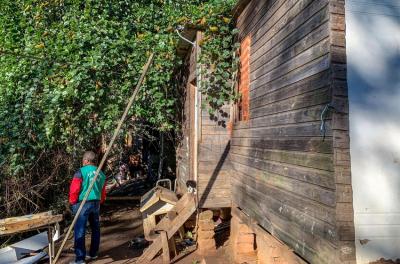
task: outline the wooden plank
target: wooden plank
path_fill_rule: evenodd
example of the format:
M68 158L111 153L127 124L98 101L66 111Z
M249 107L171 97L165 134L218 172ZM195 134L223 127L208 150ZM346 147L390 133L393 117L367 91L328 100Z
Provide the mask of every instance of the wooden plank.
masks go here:
M237 20L237 27L241 29L243 32L247 28L252 27L249 25L256 23L258 19L259 20L263 13L267 12L271 4L271 3L275 2L274 0L270 1L264 1L252 0L241 13ZM242 35L239 37L241 38L244 36Z
M321 125L321 121L317 121L315 122L298 123L292 124L284 125L269 127L271 126L253 128L249 128L237 130L233 131L234 138L260 138L276 136L283 137L317 137L321 135L320 129ZM331 120L326 120L326 136L332 136L331 124ZM321 142L324 139L320 138Z
M265 54L257 62L252 65L251 70L251 80L255 79L264 73L266 73L274 69L309 49L316 44L329 37L328 23L326 23L307 35L292 46L285 50L280 46ZM282 47L286 47L283 44Z
M195 99L196 88L193 84L189 84L187 88L188 89L189 99L188 103L189 105L189 124L190 129L189 136L189 148L188 152L189 158L189 179L194 181L195 177L195 165L196 167L195 161L195 155L194 151L196 148L195 132L196 128L195 119L195 108L196 104Z
M250 111L251 120L252 119L259 117L267 116L286 112L301 109L309 108L319 106L324 106L330 102L332 98L331 91L329 87L322 89L310 92L297 96L279 101L275 103L267 104L257 108L252 108Z
M252 86L255 90L261 84L267 83L276 79L318 58L328 53L330 47L329 38L326 38L312 46L286 61L282 62L282 56L277 57L279 61L266 64L264 64L268 66L262 66L252 72L250 76Z
M293 222L283 218L278 214L272 213L267 204L259 202L260 198L256 195L263 195L259 192L249 192L246 189L246 192L242 192L245 196L236 196L234 202L238 204L241 208L245 209L245 212L273 235L283 241L299 254L312 263L335 263L335 252L336 246L322 238L311 234L304 231L302 227L293 223Z
M333 153L333 147L332 138L329 137L322 141L321 137L311 137L307 138L301 137L283 137L271 136L273 137L253 138L249 137L249 138L244 137L242 138L232 138L232 146L244 147L261 148L275 150L297 151L306 152L314 152L318 153L329 154Z
M313 169L307 168L275 162L267 161L231 154L231 159L232 163L239 163L244 165L251 166L255 168L263 171L267 171L277 175L280 175L284 177L290 177L297 180L302 181L333 190L336 188L333 172L329 172Z
M216 172L216 168L220 172L224 171L228 171L231 169L231 165L229 161L228 156L227 158L224 163L223 163L221 168L217 168L216 164L218 163L210 163L210 161L199 161L198 169L199 173L202 172L200 173L211 175Z
M231 148L231 153L244 156L251 157L262 160L266 160L278 162L316 169L320 169L326 171L333 171L333 157L329 154L309 153L289 151L274 150L255 148L243 147L239 147L235 146Z
M51 211L47 211L42 213L26 215L22 216L6 218L7 219L0 219L0 225L17 223L19 222L23 222L31 220L42 219L48 219L48 218L53 216L52 212Z
M208 166L214 168L219 168L219 164L222 163L222 165L224 165L228 166L229 161L224 157L223 153L219 152L215 153L209 152L202 152L200 157L199 155L199 158L198 163L208 163Z
M199 206L201 208L206 208L210 209L217 208L227 208L231 206L231 200L229 199L221 199L217 200L211 199L206 199L206 200L202 202Z
M297 16L292 20L287 23L281 25L284 25L278 29L281 30L274 35L274 31L270 36L268 33L264 35L255 42L253 43L252 48L253 51L251 57L253 62L257 61L252 58L258 58L271 49L283 41L287 37L301 27L302 24L308 23L312 24L315 23L319 24L319 25L328 20L329 16L329 11L327 7L329 0L321 0L319 1L312 1L312 3L309 7L305 9Z
M275 102L284 100L293 97L325 88L330 86L329 75L331 74L327 71L325 71L299 81L295 83L277 90L270 92L268 92L259 97L252 100L250 105L250 109L256 108L265 105Z
M316 12L316 10L320 10L323 6L327 4L327 1L301 0L288 0L280 8L269 21L268 21L257 30L254 34L254 42L255 46L254 49L256 50L261 46L256 42L260 41L266 42L265 41L270 39L279 33L281 33L283 28L287 31L291 29L296 26L295 20L306 20ZM320 3L316 6L315 2ZM302 23L297 24L297 26L303 24ZM290 26L292 22L292 28Z
M163 264L169 264L171 259L170 260L169 244L168 240L167 233L166 231L161 231L160 234L161 238L162 250L163 254L162 255L163 260Z
M167 234L167 239L170 239L196 210L196 205L194 195L190 193L186 193L178 202L173 209L175 211L179 214L171 221L165 220L169 222L166 226L165 230ZM146 263L151 261L162 248L161 236L159 234L157 237L150 246L150 247L146 249L136 262L140 263ZM165 226L164 218L158 225Z
M218 176L215 180L216 188L225 188L226 185L230 183L229 182L231 171L225 170L226 171L221 171ZM197 182L198 186L203 186L207 184L212 176L213 175L207 174L202 174L204 173L200 174Z
M253 34L256 30L264 25L266 21L269 21L275 14L278 9L284 4L286 0L259 1L255 0L255 2L260 2L264 4L259 10L261 11L256 14L253 12L245 17L246 24L243 25L238 22L237 26L240 30L239 35L239 39L242 39L249 34Z
M232 176L232 198L234 202L237 196L244 195L243 190L236 188L254 189L266 195L271 204L271 209L275 208L277 212L281 211L285 208L279 209L284 205L294 208L302 212L307 212L307 215L313 218L317 219L330 225L334 226L336 222L336 212L334 208L327 206L301 196L294 193L290 193L278 188L264 184L260 179L238 172ZM274 203L277 207L272 206Z
M209 127L204 126L201 128L201 132L203 136L203 137L210 136L228 135L229 135L230 131L226 128L222 128L214 127L215 126Z
M201 143L202 144L219 144L227 142L229 142L230 138L230 135L226 134L227 135L223 134L225 135L219 135L218 137L210 136L206 136L202 138Z
M37 229L46 228L49 226L62 221L64 215L50 215L47 213L36 215L30 215L19 217L15 217L1 220L0 227L0 236L6 235L10 235L28 231Z
M254 33L253 34L254 44L256 45L260 39L264 39L268 37L269 39L275 36L285 26L300 12L301 12L305 5L309 4L311 0L288 0L283 2L277 10L270 16L268 20L264 19L258 24L256 28L253 29ZM255 46L254 49L256 51L260 46Z
M329 36L329 24L327 19L325 22L321 24L317 21L314 23L310 23L308 22L291 34L281 43L273 48L267 51L260 57L253 57L254 62L253 63L251 69L252 72L256 70L260 67L266 65L272 61L275 60L279 62L279 60L285 60L289 57L294 56L293 54L299 53L307 47L311 46L325 38Z
M269 83L266 83L256 89L251 88L250 93L250 99L252 100L263 95L277 90L283 87L296 83L309 77L324 71L328 70L330 67L330 61L329 56L324 56L303 66L293 71L288 74L273 81Z
M229 184L228 188L216 188L204 186L199 186L198 191L200 197L201 197L200 193L206 193L210 196L208 197L217 197L215 198L223 197L221 198L229 197L231 192L230 191L230 186Z
M263 171L240 163L235 163L235 171L241 172L243 174L251 176L259 179L261 183L278 188L287 192L294 193L303 197L317 202L329 206L334 207L336 204L336 197L335 190L327 189L317 185L312 184L308 182L298 180L294 178L284 176L275 174L267 171Z
M293 124L307 122L311 122L321 120L321 114L324 105L318 105L316 106L308 107L280 113L266 116L257 117L250 120L248 122L236 124L233 131L237 129L248 128L252 127L252 128L273 126L277 126L285 124Z

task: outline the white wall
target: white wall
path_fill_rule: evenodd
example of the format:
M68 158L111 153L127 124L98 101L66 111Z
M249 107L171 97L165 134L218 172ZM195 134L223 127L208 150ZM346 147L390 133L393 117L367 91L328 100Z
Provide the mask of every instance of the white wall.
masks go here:
M357 263L367 263L383 258L395 260L400 257L400 0L346 0L347 45L350 110L350 126L352 169L356 238Z

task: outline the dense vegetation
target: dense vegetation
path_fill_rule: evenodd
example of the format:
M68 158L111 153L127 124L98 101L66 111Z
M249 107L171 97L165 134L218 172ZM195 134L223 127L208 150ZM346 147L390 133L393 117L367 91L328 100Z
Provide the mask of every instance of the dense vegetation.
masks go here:
M205 37L201 44L203 49L201 61L212 70L203 73L207 81L203 86L203 93L211 105L217 107L232 98L232 77L235 71L233 22L230 14L235 0L87 0L2 0L0 4L0 160L1 208L2 216L32 212L54 206L58 201L65 201L66 187L72 171L78 164L80 155L84 149L99 149L102 139L109 137L138 78L142 67L150 52L155 52L156 57L138 101L131 110L129 119L121 136L121 141L128 128L141 129L140 123L162 131L179 131L178 113L181 96L174 79L174 73L182 62L176 55L176 47L179 38L174 30L180 25L197 27L204 31Z

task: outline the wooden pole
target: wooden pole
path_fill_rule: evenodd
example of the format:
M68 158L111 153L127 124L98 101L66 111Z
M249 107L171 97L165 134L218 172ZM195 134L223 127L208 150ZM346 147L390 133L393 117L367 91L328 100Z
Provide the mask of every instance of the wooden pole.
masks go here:
M149 57L147 62L144 67L140 78L134 91L128 103L122 116L119 121L112 138L100 163L95 173L95 175L84 197L70 226L58 251L53 263L56 264L59 258L67 240L71 232L86 201L96 181L101 169L105 162L111 149L118 134L127 115L129 110L136 98L137 94L139 91L146 75L151 64L152 63L154 54L152 53Z
M50 226L48 226L48 252L49 260L49 264L53 264L54 251L53 246L53 238L52 227Z

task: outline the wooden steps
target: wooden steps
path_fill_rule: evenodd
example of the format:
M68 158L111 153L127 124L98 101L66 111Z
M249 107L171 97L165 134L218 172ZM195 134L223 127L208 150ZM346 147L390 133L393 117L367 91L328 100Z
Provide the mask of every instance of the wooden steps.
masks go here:
M176 204L173 208L156 226L154 230L155 231L153 243L150 245L136 261L136 263L148 263L157 255L159 251L163 249L163 262L168 263L170 259L169 256L169 249L168 242L190 217L196 210L196 204L195 195L191 193L186 193Z

